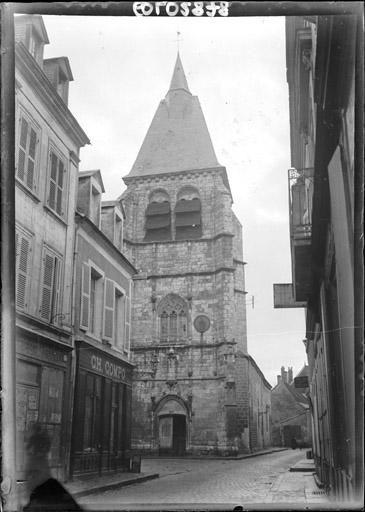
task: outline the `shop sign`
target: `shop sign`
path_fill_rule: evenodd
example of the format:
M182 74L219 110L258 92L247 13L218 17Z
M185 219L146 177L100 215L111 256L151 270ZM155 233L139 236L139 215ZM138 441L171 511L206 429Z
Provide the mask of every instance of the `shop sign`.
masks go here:
M63 365L67 362L67 355L56 347L50 347L45 344L29 338L30 339L18 339L16 343L16 348L18 353L39 359L40 360Z
M114 380L130 383L132 375L131 369L121 365L120 363L107 358L103 355L96 353L91 350L87 350L83 347L80 352L80 366L81 366L87 369L90 369L106 377L110 378Z

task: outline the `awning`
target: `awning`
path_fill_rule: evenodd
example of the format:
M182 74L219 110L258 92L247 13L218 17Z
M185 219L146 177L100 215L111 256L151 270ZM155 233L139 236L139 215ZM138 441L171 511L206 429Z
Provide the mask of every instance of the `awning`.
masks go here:
M176 214L176 216L175 223L176 227L188 226L199 225L201 224L201 218L200 211L189 211L191 212L180 213Z
M148 229L157 229L166 227L170 226L170 216L166 215L154 215L146 218L145 228Z
M186 200L182 199L178 201L175 207L175 212L178 213L197 211L200 211L201 207L201 204L199 198L195 198L191 200Z
M148 216L161 215L166 214L170 212L170 204L167 200L163 202L153 202L149 204L146 211L146 215Z

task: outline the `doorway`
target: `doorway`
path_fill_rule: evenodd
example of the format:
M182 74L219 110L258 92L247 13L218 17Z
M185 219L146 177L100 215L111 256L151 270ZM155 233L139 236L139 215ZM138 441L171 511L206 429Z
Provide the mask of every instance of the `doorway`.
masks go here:
M185 455L186 443L186 416L181 414L174 414L176 415L161 416L159 419L159 455L168 455L181 456Z

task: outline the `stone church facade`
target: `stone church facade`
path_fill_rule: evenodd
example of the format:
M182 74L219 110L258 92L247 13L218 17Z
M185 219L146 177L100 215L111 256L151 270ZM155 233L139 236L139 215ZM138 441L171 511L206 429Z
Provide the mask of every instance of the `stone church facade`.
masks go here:
M232 210L232 196L225 167L218 163L198 98L190 93L179 55L178 55L169 90L159 105L136 160L129 174L124 179L128 189L120 196L126 215L124 239L126 255L140 272L134 277L134 289L131 315L131 350L136 368L134 372L132 446L143 452L178 455L212 453L225 455L253 450L252 439L260 439L261 445L269 445L270 386L247 352L244 266L242 247L242 227ZM249 387L249 365L263 384L260 394L262 404L256 399L257 421L250 416ZM267 435L250 435L249 426L262 424ZM259 409L266 417L266 424L259 419Z

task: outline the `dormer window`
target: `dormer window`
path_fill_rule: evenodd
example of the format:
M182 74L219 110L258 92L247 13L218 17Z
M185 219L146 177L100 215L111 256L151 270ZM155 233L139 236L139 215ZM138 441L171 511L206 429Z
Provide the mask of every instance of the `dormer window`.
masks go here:
M102 195L105 191L101 175L100 170L92 170L90 171L83 171L79 172L78 196L77 201L77 208L79 212L85 215L100 229L101 221L101 203Z
M38 36L33 27L31 27L29 38L28 49L30 53L37 62L38 62L41 48L41 44L39 36Z
M60 57L56 58L52 58L44 60L43 66L44 72L51 83L59 95L66 104L68 103L69 82L73 80L72 74L68 59L65 57Z
M37 15L19 15L14 17L14 34L16 43L20 42L24 45L40 67L42 67L44 45L49 43L47 33L41 16Z
M66 76L62 71L60 68L59 73L57 87L57 92L64 100L67 104L68 94L68 80Z
M90 207L90 218L98 228L100 225L100 220L101 198L101 194L99 190L93 185L92 186L91 204Z

